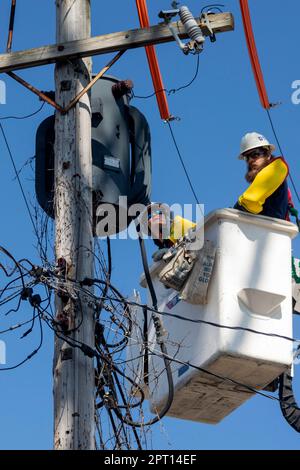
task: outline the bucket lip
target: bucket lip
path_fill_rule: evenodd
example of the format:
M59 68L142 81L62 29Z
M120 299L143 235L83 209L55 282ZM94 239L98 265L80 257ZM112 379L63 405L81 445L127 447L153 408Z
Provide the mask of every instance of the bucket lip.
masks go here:
M288 235L291 239L295 238L299 232L297 226L291 222L279 219L261 215L257 215L230 208L224 208L212 211L205 216L204 221L204 230L206 230L211 224L223 221L228 221L238 225L241 222L251 225L269 229L271 231ZM157 271L159 271L162 261L151 264L150 269L151 276L154 277ZM147 286L144 273L141 274L140 280L140 284L143 288ZM197 230L203 230L203 224L197 227Z
M249 224L267 228L271 231L272 230L280 231L288 234L291 238L295 238L298 234L298 229L296 225L289 221L283 220L262 215L257 215L245 212L230 208L226 208L222 209L219 209L212 211L205 216L204 223L205 227L209 225L218 220L223 220L221 219L230 220L233 222L245 222Z

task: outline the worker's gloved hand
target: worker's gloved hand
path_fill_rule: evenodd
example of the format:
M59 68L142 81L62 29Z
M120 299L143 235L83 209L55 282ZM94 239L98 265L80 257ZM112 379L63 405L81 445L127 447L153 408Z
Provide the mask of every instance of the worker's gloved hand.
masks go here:
M154 262L160 261L163 257L169 250L168 248L163 248L156 251L152 254L152 258Z

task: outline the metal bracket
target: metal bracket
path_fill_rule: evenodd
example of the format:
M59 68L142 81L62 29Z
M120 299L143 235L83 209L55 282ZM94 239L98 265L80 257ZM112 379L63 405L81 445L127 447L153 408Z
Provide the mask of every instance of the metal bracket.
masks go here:
M204 34L210 37L211 42L216 42L216 36L211 26L208 13L203 13L201 16L201 29L203 33Z
M189 49L188 45L187 45L181 41L178 34L175 30L171 24L171 19L179 14L179 9L175 9L173 10L164 10L160 11L158 15L160 19L161 18L164 19L165 24L167 25L172 35L180 48L183 52L184 54L188 54L189 53Z

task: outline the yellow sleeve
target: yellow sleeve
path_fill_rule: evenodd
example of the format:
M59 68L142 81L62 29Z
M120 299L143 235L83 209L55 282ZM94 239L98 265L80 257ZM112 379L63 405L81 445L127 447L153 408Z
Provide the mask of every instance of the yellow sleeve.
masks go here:
M245 208L248 211L255 214L259 214L263 209L263 205L265 201L284 181L288 173L288 165L280 158L278 158L261 170L256 176L253 182L243 194L239 197L239 204Z
M175 216L172 224L170 228L170 235L169 239L174 243L180 238L184 236L188 231L191 227L192 228L196 227L196 224L193 222L183 218L179 216Z

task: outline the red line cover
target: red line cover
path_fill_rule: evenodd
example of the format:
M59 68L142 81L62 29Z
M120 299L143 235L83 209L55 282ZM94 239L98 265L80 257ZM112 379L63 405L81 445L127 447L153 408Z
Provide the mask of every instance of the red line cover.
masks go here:
M261 68L260 64L253 31L249 7L248 0L240 0L240 4L245 34L251 62L256 83L262 106L266 109L270 109L270 105Z
M170 120L170 114L161 74L154 46L150 45L145 47L150 70L154 87L156 93L156 97L160 113L161 118L165 120ZM140 24L142 28L150 27L149 17L146 2L146 0L136 0Z

